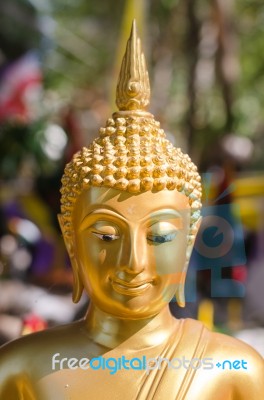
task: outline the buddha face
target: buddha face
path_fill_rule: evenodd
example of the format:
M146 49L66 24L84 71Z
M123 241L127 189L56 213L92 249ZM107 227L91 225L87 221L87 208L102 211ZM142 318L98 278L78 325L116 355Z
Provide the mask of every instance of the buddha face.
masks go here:
M187 197L176 190L172 191L164 190L156 193L146 192L136 195L114 189L91 187L80 195L75 205L73 213L73 237L64 239L71 258L75 274L87 292L92 302L103 311L122 318L146 318L156 314L170 301L175 294L180 278L184 281L186 267L191 251L193 243L188 242L188 235L190 227L190 208Z

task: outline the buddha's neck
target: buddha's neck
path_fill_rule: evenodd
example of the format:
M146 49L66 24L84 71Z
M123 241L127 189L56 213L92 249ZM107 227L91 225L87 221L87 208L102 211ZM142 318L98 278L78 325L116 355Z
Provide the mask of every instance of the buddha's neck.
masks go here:
M171 315L168 305L158 314L150 318L146 319L133 320L117 318L100 310L91 304L88 310L85 320L85 325L90 338L97 344L110 349L117 347L137 333L141 334L140 335L135 342L135 348L142 349L147 347L158 346L168 339L175 327L175 325L178 321Z

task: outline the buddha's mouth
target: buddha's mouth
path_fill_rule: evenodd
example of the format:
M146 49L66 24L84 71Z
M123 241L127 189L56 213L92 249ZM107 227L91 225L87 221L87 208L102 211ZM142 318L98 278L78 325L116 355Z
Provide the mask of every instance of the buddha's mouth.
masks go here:
M140 295L147 290L152 286L153 281L152 279L150 280L138 282L131 282L123 281L119 279L114 279L110 278L110 281L113 288L118 293L130 296L135 296Z

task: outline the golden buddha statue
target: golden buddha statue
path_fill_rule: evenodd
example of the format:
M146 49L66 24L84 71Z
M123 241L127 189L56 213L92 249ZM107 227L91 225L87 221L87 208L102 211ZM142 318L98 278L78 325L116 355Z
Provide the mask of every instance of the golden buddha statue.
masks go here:
M146 110L150 95L149 82L144 59L134 23L122 65L117 90L117 105L119 109L100 131L100 136L87 148L83 148L66 167L62 182L61 214L59 220L72 265L74 276L73 301L78 302L84 289L91 298L87 316L83 320L23 337L4 346L0 351L0 400L30 399L51 400L73 399L154 400L222 400L241 399L262 400L264 396L264 365L262 357L249 346L232 337L208 331L201 323L191 319L179 320L171 315L168 304L175 294L179 305L184 306L184 284L188 263L200 221L201 193L200 177L191 159L169 142L159 124Z

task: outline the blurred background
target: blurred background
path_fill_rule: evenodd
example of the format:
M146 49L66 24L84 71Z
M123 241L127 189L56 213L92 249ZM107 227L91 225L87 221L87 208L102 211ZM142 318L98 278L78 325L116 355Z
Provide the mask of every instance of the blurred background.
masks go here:
M105 121L115 109L114 96L118 72L133 18L136 17L148 65L152 90L152 98L150 110L161 123L174 144L190 154L202 173L204 190L204 220L191 262L186 287L187 307L181 311L173 301L170 308L176 316L199 318L210 327L237 336L253 345L264 355L264 303L262 294L264 282L264 97L264 3L259 0L122 0L93 2L84 0L11 0L0 3L0 271L0 344L24 334L74 320L84 315L88 300L85 296L78 306L71 302L72 276L58 224L60 178L65 164L81 146L89 144Z

